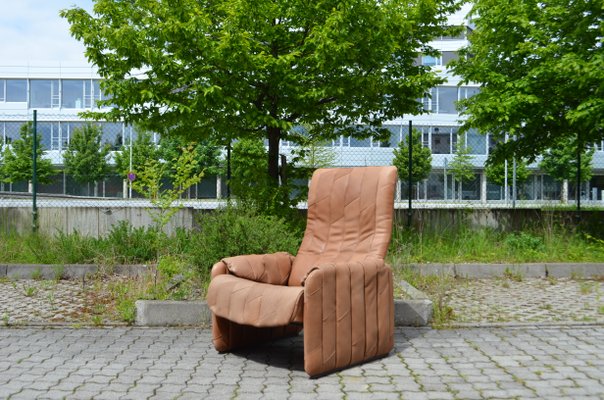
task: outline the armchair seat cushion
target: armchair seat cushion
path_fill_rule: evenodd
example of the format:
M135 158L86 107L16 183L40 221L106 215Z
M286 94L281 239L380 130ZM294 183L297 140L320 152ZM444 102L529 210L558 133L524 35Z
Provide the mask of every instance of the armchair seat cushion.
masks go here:
M255 282L229 274L223 274L212 279L207 296L207 302L210 309L215 315L243 325L248 325L256 327L275 327L287 325L291 323L303 323L304 288L284 286Z

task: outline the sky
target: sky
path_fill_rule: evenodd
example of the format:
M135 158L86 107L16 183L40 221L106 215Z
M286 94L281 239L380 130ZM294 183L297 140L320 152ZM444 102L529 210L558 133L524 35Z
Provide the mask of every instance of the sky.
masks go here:
M68 22L57 14L62 9L71 8L75 6L83 8L90 12L92 8L92 0L0 0L0 66L4 66L58 64L76 66L84 66L89 65L84 55L84 46L70 35Z

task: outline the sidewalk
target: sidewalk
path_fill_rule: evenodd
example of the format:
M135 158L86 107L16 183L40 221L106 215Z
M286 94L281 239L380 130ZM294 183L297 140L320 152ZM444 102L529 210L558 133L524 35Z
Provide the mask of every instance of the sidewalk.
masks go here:
M30 328L0 328L0 398L23 399L356 399L528 399L538 398L604 399L604 326L543 327L536 325L519 328L483 328L440 330L425 328L396 328L395 349L388 357L316 379L308 379L302 368L303 345L301 336L235 354L218 354L211 346L210 330L196 329L115 327L110 329Z
M103 321L108 327L94 327L95 308L103 301L86 288L93 281L0 280L0 399L348 399L604 399L604 282L600 280L575 280L568 278L507 278L462 281L445 296L455 315L454 328L443 329L396 327L394 349L388 357L316 379L309 379L303 370L303 345L301 336L233 354L218 354L212 346L210 330L198 328L158 328L128 327L116 320Z

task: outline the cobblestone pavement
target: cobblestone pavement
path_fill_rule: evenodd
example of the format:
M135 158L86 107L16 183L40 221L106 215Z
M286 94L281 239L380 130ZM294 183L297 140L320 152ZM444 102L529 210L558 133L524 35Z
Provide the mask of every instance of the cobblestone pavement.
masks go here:
M447 294L448 305L452 307L455 318L454 323L478 323L523 322L527 323L544 322L552 323L563 322L587 322L604 323L604 281L592 280L574 280L569 278L549 279L517 279L502 278L475 280L459 281L455 288Z
M423 328L396 328L395 349L388 357L317 379L308 379L302 368L303 347L301 336L236 354L219 354L212 348L209 330L164 328L131 328L125 327L80 329L64 328L0 328L0 398L19 399L229 399L528 399L535 398L604 399L604 326L527 326L502 328L465 328L446 330Z
M0 324L4 325L35 324L87 324L120 323L117 319L112 301L107 295L107 286L125 277L116 277L106 281L96 280L92 281L70 280L6 280L0 281Z

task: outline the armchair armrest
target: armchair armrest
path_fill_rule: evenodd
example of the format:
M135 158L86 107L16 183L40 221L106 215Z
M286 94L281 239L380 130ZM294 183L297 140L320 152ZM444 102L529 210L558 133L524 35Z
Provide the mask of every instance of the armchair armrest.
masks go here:
M309 272L304 281L304 330L305 370L312 377L334 370L339 369L388 354L394 345L394 308L392 278L392 270L381 260L365 260L360 262L352 262L320 265Z
M251 280L256 282L279 285L286 285L290 274L294 258L293 256L285 252L278 252L273 254L253 255L244 255L225 258L215 265L212 269L212 278L220 274L227 273L232 274L238 277Z

